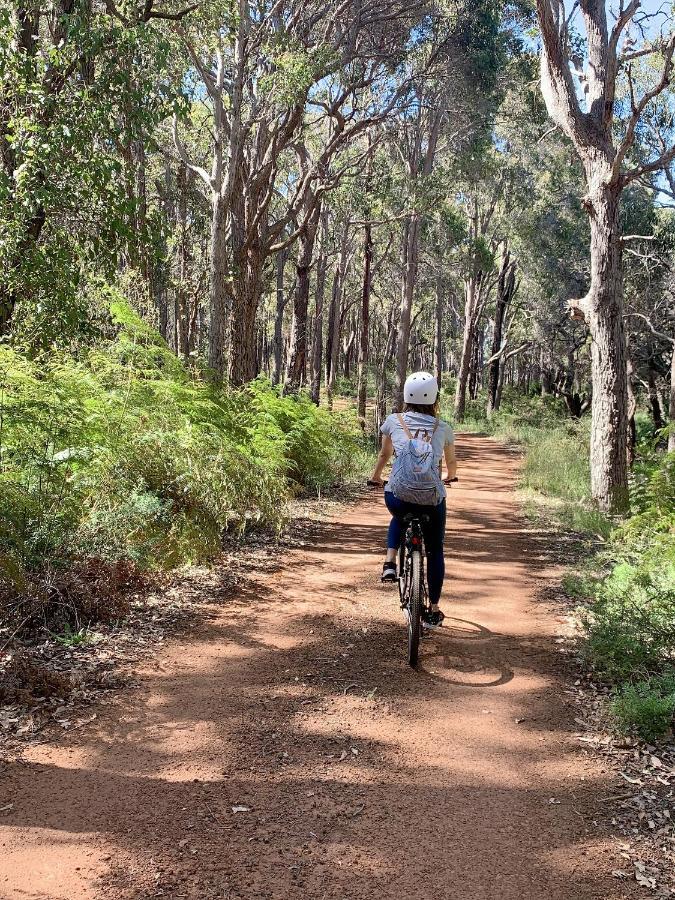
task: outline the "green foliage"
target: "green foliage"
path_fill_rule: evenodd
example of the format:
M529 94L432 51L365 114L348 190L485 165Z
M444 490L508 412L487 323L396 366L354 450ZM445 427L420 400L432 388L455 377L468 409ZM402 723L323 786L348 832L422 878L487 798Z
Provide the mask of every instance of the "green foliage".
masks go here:
M675 708L675 496L673 490L674 455L658 456L648 447L640 456L634 470L631 488L631 505L635 513L613 531L609 544L597 560L602 573L593 577L577 579L566 586L588 601L582 615L587 634L586 651L590 663L601 676L619 688L612 710L618 726L624 731L633 731L645 739L652 740L668 731Z
M15 337L32 348L43 349L74 334L87 320L87 305L79 291L83 268L93 264L100 272L114 267L121 250L149 237L137 221L136 201L124 184L132 149L141 141L152 147L150 134L169 110L171 90L164 76L168 47L156 28L131 23L127 25L99 10L86 13L80 3L51 9L33 5L29 10L15 0L9 0L0 13L0 69L3 73L0 138L3 148L0 173L0 267L3 273L3 291L19 302L13 328Z
M55 641L65 647L73 647L82 646L96 641L95 634L85 627L74 629L68 624L66 624L62 633L52 635Z
M675 568L656 569L646 561L637 566L624 562L617 562L607 576L601 579L595 587L593 602L585 615L587 634L587 651L594 667L600 674L612 681L623 681L657 672L670 661L675 647Z
M53 560L92 556L110 560L129 558L143 567L163 567L208 558L217 550L224 529L242 530L256 523L275 528L282 522L286 498L302 489L318 490L349 475L362 451L356 419L346 415L333 417L304 398L283 397L265 381L257 381L240 391L227 393L189 375L160 337L117 298L111 308L118 335L73 357L55 351L32 361L8 347L0 347L0 555L3 577L20 586L23 572L37 569L45 558Z
M652 743L667 734L672 727L675 714L675 670L671 670L658 677L632 684L622 685L611 705L611 711L619 729L624 732L631 732Z

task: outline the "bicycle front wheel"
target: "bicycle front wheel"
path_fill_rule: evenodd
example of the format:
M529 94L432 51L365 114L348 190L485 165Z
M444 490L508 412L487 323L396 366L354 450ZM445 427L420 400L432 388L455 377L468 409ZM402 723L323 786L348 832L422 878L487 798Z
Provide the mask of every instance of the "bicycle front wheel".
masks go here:
M410 588L408 603L408 664L413 667L417 665L421 632L421 617L423 605L422 578L422 561L420 551L414 550L411 555Z

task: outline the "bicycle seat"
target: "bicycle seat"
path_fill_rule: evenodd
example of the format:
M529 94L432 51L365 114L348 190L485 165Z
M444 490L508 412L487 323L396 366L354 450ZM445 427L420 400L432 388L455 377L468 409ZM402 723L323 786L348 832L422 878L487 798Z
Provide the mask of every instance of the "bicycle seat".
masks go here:
M416 514L408 513L403 518L403 523L409 524L414 521L417 521L425 524L429 522L429 516L425 514L420 515Z

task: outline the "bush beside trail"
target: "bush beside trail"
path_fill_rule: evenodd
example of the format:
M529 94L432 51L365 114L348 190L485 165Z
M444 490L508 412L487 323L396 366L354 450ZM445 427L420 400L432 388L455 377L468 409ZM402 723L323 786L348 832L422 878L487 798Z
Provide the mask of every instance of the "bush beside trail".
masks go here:
M187 371L161 338L117 296L112 302L112 336L70 354L53 351L32 360L7 346L0 347L0 486L0 644L15 633L28 634L44 629L80 628L83 624L123 614L125 594L137 587L139 573L207 560L218 551L223 533L258 527L278 530L283 522L287 500L300 492L324 490L359 470L366 452L355 415L331 415L304 397L286 397L262 379L238 391L226 391Z

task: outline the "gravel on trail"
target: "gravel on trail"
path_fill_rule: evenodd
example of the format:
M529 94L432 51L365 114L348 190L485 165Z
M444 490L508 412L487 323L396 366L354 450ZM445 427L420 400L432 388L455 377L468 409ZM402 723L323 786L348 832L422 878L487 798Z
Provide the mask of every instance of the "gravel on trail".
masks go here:
M369 494L320 525L306 542L256 568L214 615L143 663L138 685L113 702L98 704L95 720L48 743L32 745L0 770L0 898L130 900L141 898L367 900L617 900L635 896L633 886L611 874L621 868L619 843L606 828L605 798L617 793L615 778L599 759L579 751L574 703L564 689L567 663L560 651L560 617L537 596L555 578L560 562L554 542L523 523L513 494L519 455L479 435L458 436L459 483L449 491L444 628L423 642L419 670L407 667L405 629L395 589L378 584L387 516L380 495ZM229 586L224 566L209 578L204 590Z

